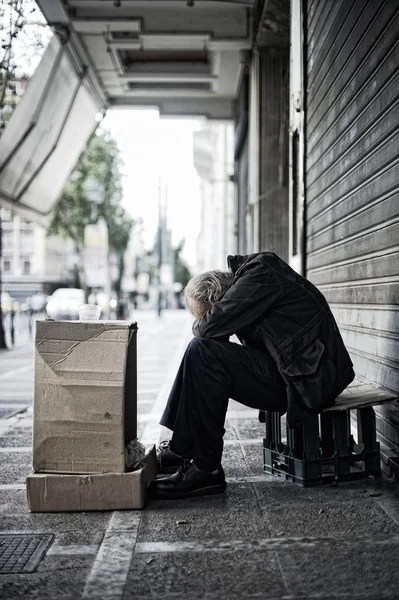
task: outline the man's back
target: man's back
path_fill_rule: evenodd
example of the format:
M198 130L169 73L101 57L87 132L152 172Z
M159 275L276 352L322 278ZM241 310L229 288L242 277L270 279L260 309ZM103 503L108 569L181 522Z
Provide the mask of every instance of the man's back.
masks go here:
M296 399L307 410L317 411L330 404L354 378L353 366L332 313L324 296L313 284L295 272L274 253L260 253L247 256L228 256L228 264L234 274L233 283L220 301L215 303L210 311L194 325L193 332L198 337L226 339L235 332L243 342L258 348L263 347L272 356Z

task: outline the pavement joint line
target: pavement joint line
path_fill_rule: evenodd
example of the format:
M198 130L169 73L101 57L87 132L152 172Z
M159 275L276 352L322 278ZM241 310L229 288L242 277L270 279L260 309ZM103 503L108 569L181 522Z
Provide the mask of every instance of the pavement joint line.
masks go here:
M0 396L0 402L2 402L2 395L4 394L5 397L4 400L9 401L10 396L12 395L15 400L21 402L21 399L27 398L32 399L33 395L30 390L29 393L25 392L11 392L7 390L4 392L3 390L3 392ZM31 388L31 383L30 386Z
M121 511L115 511L112 515L103 539L99 548L82 595L83 600L122 600L141 520L141 513Z
M143 554L201 552L215 552L257 550L271 550L288 547L291 548L306 548L324 545L336 544L343 545L363 544L376 545L399 545L399 534L381 534L379 535L362 536L312 537L281 537L257 539L253 540L249 539L228 540L224 541L217 540L199 541L185 541L169 542L165 541L155 542L141 542L136 544L134 554Z
M33 364L31 365L26 365L10 371L8 371L4 374L0 375L0 381L4 381L12 378L16 375L18 375L24 372L28 372L30 370L34 371L33 370Z
M237 445L235 444L249 445L254 444L252 445L259 444L263 444L264 438L253 438L243 439L237 438L239 439L234 439L224 440L224 446Z
M20 490L25 489L26 485L26 483L14 483L10 484L0 484L0 491L15 490Z
M226 483L232 484L249 483L261 483L274 481L275 483L276 477L265 473L264 475L253 476L231 477L226 477ZM283 480L276 480L281 481Z
M47 552L45 556L56 556L63 555L61 556L72 555L96 555L100 544L93 544L83 545L85 544L78 545L80 544L63 545L53 544Z
M158 421L161 415L162 409L166 404L167 396L166 389L170 390L172 384L168 379L162 387L160 394L155 402L155 406L151 413L139 415L139 421ZM245 411L234 411L232 412L227 412L226 419L245 419L256 420L258 416ZM161 401L158 399L161 398Z
M373 498L376 502L393 521L399 526L399 504L397 494L394 498L392 495L384 495L382 496Z
M32 452L32 448L30 447L0 447L0 453L28 453Z
M7 434L18 424L25 418L25 413L19 413L16 415L14 415L8 419L1 419L0 422L0 437L5 436L3 435Z
M14 393L18 393L20 391L21 393L26 391L26 388L30 388L32 384L33 383L29 380L24 380L20 381L8 381L6 385L7 386L7 390L14 390L13 394Z

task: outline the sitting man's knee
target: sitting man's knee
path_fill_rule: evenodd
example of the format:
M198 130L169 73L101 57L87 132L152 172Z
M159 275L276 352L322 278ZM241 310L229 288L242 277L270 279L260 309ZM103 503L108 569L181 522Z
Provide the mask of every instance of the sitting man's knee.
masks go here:
M188 346L188 350L192 352L199 352L205 350L203 349L207 349L212 346L215 342L214 340L206 338L198 338L194 337L190 342Z

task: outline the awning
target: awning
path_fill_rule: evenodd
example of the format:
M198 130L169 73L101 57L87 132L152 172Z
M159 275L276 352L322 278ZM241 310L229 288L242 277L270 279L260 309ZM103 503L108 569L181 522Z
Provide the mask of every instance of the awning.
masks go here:
M24 217L45 225L49 223L51 210L60 197L64 186L91 134L95 131L97 124L96 117L103 107L98 104L86 82L86 73L82 70L78 72L65 45L55 35L29 84L25 93L15 110L0 140L0 205L10 209Z

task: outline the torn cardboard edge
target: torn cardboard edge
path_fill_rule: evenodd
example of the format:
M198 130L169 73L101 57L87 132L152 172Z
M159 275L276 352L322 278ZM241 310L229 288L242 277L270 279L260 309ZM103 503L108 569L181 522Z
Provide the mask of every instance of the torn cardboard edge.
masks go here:
M157 473L157 466L155 444L146 449L146 455L140 468L134 471L125 473L66 474L56 473L32 473L26 478L27 499L30 512L71 512L139 509L144 507L148 487L155 478Z

